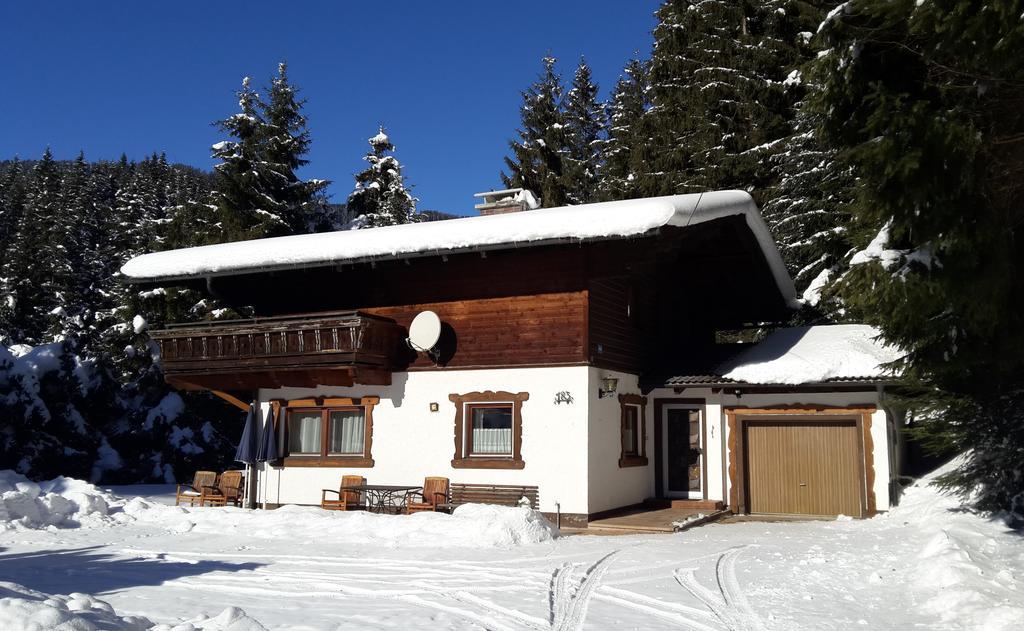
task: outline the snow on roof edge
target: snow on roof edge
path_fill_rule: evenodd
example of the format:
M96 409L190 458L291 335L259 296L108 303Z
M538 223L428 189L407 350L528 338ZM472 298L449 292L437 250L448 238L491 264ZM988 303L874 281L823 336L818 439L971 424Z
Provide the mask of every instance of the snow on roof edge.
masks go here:
M853 381L892 380L898 376L884 366L901 358L903 352L880 339L881 332L873 326L861 324L839 324L782 328L773 332L763 341L724 361L714 372L726 380L753 385L800 385L834 383Z
M176 281L253 272L324 266L335 264L512 247L536 246L567 241L579 242L640 236L667 225L685 227L728 216L742 214L760 246L781 294L790 307L798 306L795 289L772 237L752 198L745 191L716 191L701 193L598 203L493 215L357 230L286 236L172 250L147 254L129 260L121 267L121 274L130 282Z

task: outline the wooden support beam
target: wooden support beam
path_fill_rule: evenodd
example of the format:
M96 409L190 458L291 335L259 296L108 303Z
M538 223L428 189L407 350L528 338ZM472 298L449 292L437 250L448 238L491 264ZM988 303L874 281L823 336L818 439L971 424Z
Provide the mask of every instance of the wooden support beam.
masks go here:
M225 392L217 390L209 390L209 392L244 411L249 411L250 404L245 403L237 398Z

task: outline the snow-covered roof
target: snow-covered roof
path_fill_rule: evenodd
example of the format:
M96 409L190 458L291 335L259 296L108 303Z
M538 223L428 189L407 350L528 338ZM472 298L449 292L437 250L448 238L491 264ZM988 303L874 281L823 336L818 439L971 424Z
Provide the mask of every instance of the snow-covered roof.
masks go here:
M703 193L600 203L366 229L280 237L197 247L146 254L130 260L120 269L124 277L137 282L170 281L246 273L451 253L642 236L666 226L685 227L728 216L742 215L765 256L782 297L795 307L795 293L792 281L770 234L752 198L742 190Z
M704 374L681 375L669 378L664 384L671 386L693 386L732 383L768 385L793 385L838 382L869 382L888 381L896 376L883 365L898 360L903 355L898 349L879 340L879 330L867 325L850 324L797 327L777 330L761 342L753 345L725 360L715 369Z

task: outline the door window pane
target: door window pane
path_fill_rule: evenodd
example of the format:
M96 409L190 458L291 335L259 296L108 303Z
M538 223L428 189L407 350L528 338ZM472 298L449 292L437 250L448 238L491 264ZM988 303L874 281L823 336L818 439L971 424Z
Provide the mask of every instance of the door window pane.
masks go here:
M701 491L701 460L700 413L698 410L690 410L688 414L689 418L689 433L690 441L689 452L690 456L689 477L689 491Z
M321 440L321 412L315 412L290 412L288 418L288 448L290 454L320 454Z
M362 410L337 410L330 412L328 423L328 454L359 455L363 454L365 442L365 418Z
M498 455L512 455L512 406L475 406L470 408L472 425L471 448L470 453L475 454Z

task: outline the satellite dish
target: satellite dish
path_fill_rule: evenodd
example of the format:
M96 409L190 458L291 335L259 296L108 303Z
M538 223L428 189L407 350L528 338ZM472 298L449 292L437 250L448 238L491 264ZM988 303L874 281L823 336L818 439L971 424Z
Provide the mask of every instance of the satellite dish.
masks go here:
M435 312L427 310L416 315L409 327L409 335L407 339L409 346L417 351L424 352L430 352L437 344L441 334L441 320Z

